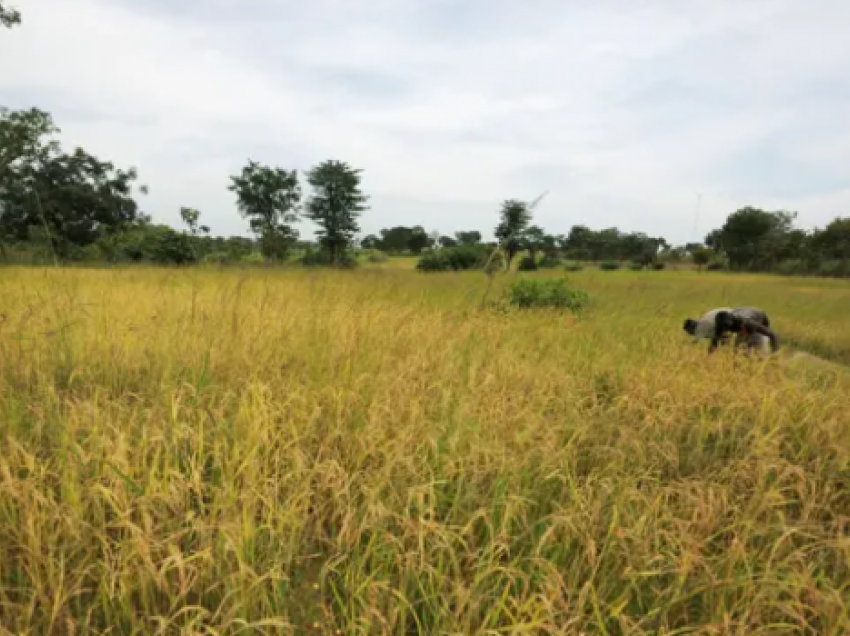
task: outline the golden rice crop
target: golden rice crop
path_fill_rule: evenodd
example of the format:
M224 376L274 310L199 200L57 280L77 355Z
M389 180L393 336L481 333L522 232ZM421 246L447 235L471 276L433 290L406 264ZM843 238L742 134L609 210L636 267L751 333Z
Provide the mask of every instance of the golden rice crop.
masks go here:
M850 362L850 291L843 282L689 273L582 272L568 275L595 300L581 317L545 311L496 311L479 305L486 281L482 274L429 275L389 268L348 272L277 270L0 270L0 624L7 633L58 634L850 634L850 384L842 362ZM764 362L707 353L684 336L681 321L720 304L755 304L767 309L784 345L828 358L780 357Z

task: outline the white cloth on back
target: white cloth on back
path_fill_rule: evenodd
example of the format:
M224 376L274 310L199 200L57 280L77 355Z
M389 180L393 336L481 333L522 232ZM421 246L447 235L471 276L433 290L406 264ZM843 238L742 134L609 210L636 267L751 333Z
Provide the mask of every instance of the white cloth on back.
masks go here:
M697 322L697 326L693 335L697 338L702 338L709 339L713 338L715 331L715 318L717 314L722 311L732 312L733 308L721 307L712 310L703 315Z

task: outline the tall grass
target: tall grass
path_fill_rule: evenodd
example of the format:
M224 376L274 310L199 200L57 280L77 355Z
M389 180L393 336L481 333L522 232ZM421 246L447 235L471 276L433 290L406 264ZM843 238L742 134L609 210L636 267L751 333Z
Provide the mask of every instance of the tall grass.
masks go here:
M850 350L849 291L831 282L633 272L570 274L596 301L582 317L548 311L500 312L479 309L483 274L426 276L391 269L358 272L2 270L0 293L0 624L8 633L83 634L269 633L279 634L850 634L850 428L850 385L843 371L707 355L683 336L681 321L717 304L757 303L768 310L780 334L812 335L837 359Z

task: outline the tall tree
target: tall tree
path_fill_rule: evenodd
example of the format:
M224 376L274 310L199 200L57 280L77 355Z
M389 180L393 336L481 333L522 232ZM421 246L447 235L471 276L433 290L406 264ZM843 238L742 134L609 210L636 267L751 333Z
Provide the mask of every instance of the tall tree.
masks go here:
M364 237L360 242L361 248L370 250L375 249L383 249L381 241L377 236L371 234Z
M361 169L355 169L344 162L336 160L327 160L311 169L307 174L307 180L313 189L313 193L307 203L305 215L319 225L317 233L320 243L327 253L332 263L337 263L351 244L354 236L359 231L358 218L362 212L369 208L365 205L369 198L361 192Z
M0 110L0 231L4 237L25 241L35 228L48 239L55 255L64 258L71 256L74 249L91 245L107 234L121 230L134 223L140 214L134 196L134 183L137 179L136 169L120 170L108 161L102 161L78 147L71 153L65 153L53 135L59 131L48 113L34 108L23 111ZM138 190L144 194L148 190L143 186Z
M782 211L770 212L748 206L731 213L717 236L709 235L706 239L706 243L711 238L712 243L719 243L729 259L730 265L735 269L751 268L756 269L769 267L774 264L788 237L796 214Z
M833 219L824 229L815 231L810 239L810 250L813 254L810 260L830 259L840 261L845 271L850 263L850 218L840 217Z
M189 236L182 234L176 239L170 239L175 248L183 248L189 253L189 260L194 261L205 254L204 250L205 246L201 236L209 234L210 228L205 225L200 225L200 211L194 208L185 207L181 207L180 212L181 218L187 226L189 230Z
M21 24L21 16L20 12L13 8L6 5L0 1L0 25L9 28Z
M390 253L395 253L404 251L410 249L410 242L413 236L414 228L403 226L396 226L396 227L381 229L380 232L381 237L380 242L380 249Z
M722 253L722 233L720 229L714 229L705 236L705 246L713 250L718 255ZM693 244L698 248L703 247L698 244Z
M433 244L433 240L422 226L415 226L412 230L410 237L407 242L407 246L414 255L420 255L423 250L430 248Z
M197 209L186 207L181 207L180 212L181 218L188 228L192 236L197 236L201 233L208 234L210 229L207 225L199 225L200 217L200 213Z
M532 259L536 259L537 253L546 246L546 232L538 226L532 226L525 229L520 236L520 240L521 246L525 248Z
M510 269L511 262L520 248L521 242L521 236L531 220L531 213L527 203L514 199L504 200L500 212L500 221L495 230L495 235L497 239L503 246L506 252L506 269Z
M703 267L710 262L713 254L711 250L707 248L700 247L695 249L691 252L693 261L697 265L698 271L702 271Z
M454 233L458 243L462 245L478 245L482 240L481 232L473 230L474 231L461 231Z
M298 221L302 194L296 170L288 171L282 168L263 165L250 159L239 175L230 176L231 182L227 189L236 194L238 210L245 218L249 219L251 230L260 238L261 250L264 256L276 260L285 258L298 236L298 232L290 225Z

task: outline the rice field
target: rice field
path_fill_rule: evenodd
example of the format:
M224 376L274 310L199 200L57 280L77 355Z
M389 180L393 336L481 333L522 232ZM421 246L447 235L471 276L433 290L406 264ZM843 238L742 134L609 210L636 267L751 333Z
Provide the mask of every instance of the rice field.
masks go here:
M633 634L849 634L850 625L850 374L850 287L843 281L676 272L576 272L565 276L594 300L584 314L482 308L487 279L482 273L423 275L393 263L349 272L251 269L0 269L0 629L7 634ZM681 322L716 305L754 304L767 310L784 350L768 361L707 352L684 335ZM514 274L500 278L489 296L497 299Z

